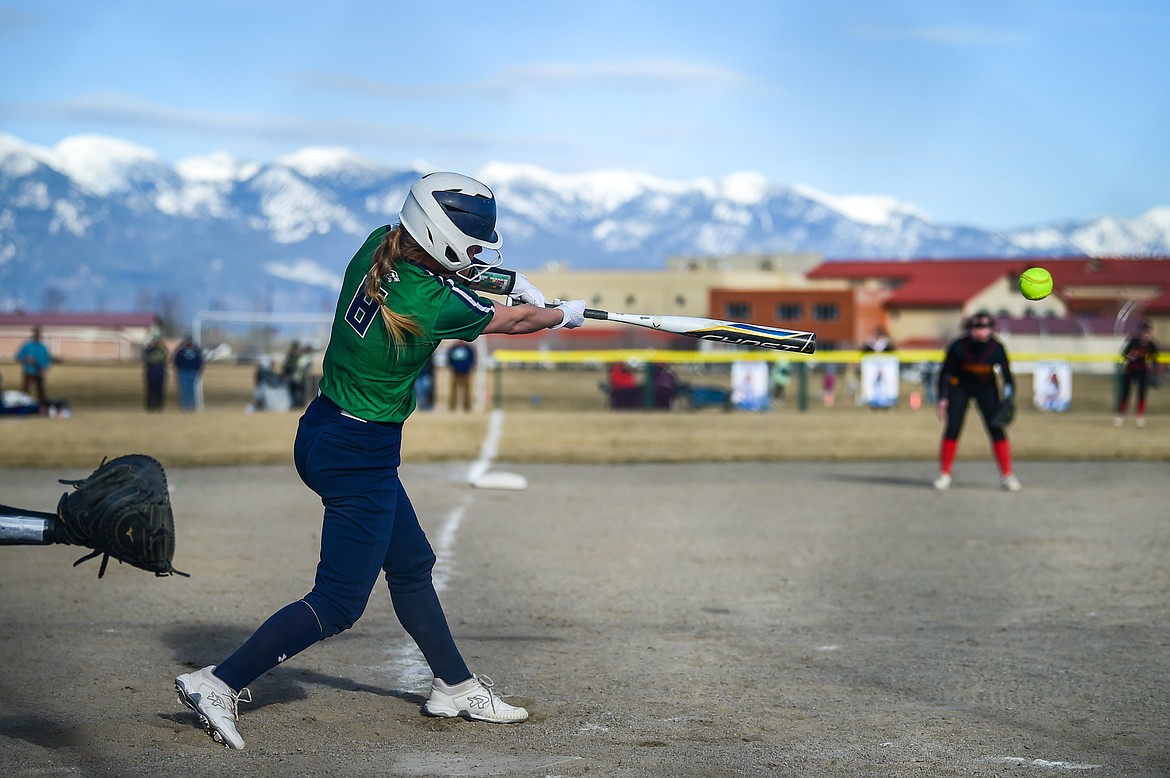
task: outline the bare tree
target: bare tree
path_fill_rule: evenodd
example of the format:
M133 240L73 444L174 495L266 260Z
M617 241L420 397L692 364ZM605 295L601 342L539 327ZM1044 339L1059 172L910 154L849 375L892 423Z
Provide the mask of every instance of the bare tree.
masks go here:
M43 310L50 312L59 312L64 310L69 297L61 287L54 285L49 285L44 289L43 296Z

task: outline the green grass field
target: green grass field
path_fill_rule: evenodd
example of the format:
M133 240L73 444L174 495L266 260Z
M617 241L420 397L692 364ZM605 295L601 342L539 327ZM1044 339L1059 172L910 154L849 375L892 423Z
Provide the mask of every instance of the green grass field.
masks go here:
M499 460L517 462L609 462L934 460L941 428L931 408L910 411L905 399L914 387L902 386L903 403L888 411L872 411L849 403L839 380L837 405L826 409L819 399L819 375L812 376L807 411L798 410L794 399L768 412L724 411L720 409L608 412L598 384L604 379L600 369L568 369L507 369L498 384L505 420ZM133 452L151 453L168 465L289 463L299 413L245 413L252 394L253 368L213 363L204 374L204 412L178 412L173 383L168 386L167 408L161 413L145 413L141 367L136 364L59 364L50 372L49 395L70 400L73 418L0 417L0 467L92 467L103 457ZM1111 425L1113 387L1110 377L1075 375L1071 411L1052 415L1023 406L1010 433L1017 460L1170 460L1170 406L1164 389L1151 392L1149 426L1138 431L1131 423L1117 430ZM413 415L405 428L405 461L475 460L486 431L489 414L446 411L446 375L439 371L438 409ZM969 415L959 459L989 459L988 446L976 412ZM727 387L727 373L715 371L704 374L683 373L682 380ZM0 363L6 388L14 388L16 367ZM1030 393L1030 378L1023 376L1020 389ZM498 383L489 377L487 389L494 392Z

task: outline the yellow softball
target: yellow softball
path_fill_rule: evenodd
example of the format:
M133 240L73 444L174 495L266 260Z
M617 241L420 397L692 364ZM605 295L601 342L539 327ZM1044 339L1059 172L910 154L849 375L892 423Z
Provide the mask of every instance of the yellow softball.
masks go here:
M1038 267L1033 267L1024 271L1019 278L1019 287L1023 296L1030 300L1041 300L1050 295L1053 290L1053 278L1048 270Z

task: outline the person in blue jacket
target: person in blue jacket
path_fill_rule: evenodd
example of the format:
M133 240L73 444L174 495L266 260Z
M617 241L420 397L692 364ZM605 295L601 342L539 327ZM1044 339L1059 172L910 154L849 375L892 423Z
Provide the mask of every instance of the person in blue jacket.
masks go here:
M200 348L189 335L178 345L173 359L173 363L176 371L179 390L179 401L180 409L186 411L193 411L197 409L198 395L198 384L204 361Z

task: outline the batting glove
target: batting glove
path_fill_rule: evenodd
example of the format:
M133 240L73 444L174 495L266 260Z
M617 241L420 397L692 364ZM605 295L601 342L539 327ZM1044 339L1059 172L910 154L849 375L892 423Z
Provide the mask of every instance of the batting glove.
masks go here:
M563 320L558 324L549 329L556 329L562 328L573 329L581 326L584 322L584 312L586 305L586 300L574 300L570 301L558 301L555 307L563 312Z
M529 304L540 307L545 307L547 303L547 299L540 290L531 283L523 274L516 271L512 289L508 296L515 301Z

